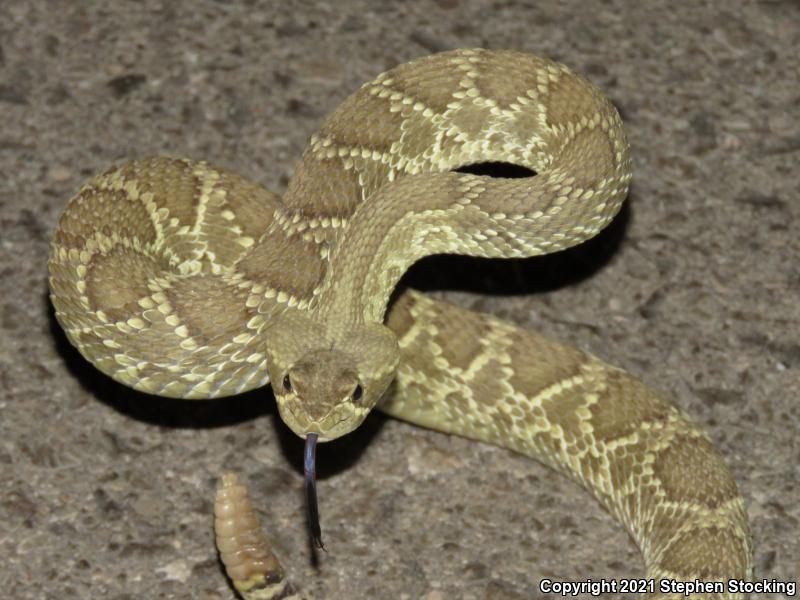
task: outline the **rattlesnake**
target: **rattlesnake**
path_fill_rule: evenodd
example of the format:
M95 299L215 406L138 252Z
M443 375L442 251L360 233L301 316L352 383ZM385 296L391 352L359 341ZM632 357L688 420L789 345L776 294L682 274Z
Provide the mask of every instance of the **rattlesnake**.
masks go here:
M83 187L68 205L53 236L49 259L51 293L56 315L71 342L102 372L141 391L180 398L213 398L272 384L281 417L297 435L327 441L356 429L373 407L420 425L500 445L536 458L584 484L629 530L643 552L648 578L721 581L752 576L750 535L742 500L722 456L686 415L632 377L594 357L483 314L472 313L408 290L385 313L394 285L410 265L427 254L455 253L486 257L524 257L552 252L588 240L612 219L626 195L631 173L629 149L617 111L594 86L558 63L518 52L475 50L445 52L398 66L364 85L327 118L306 151L282 199L240 176L199 162L162 158L140 160L110 169ZM293 595L235 476L227 475L217 494L218 546L235 586L249 600ZM510 163L531 169L536 176L507 179L456 171L463 166L488 162Z

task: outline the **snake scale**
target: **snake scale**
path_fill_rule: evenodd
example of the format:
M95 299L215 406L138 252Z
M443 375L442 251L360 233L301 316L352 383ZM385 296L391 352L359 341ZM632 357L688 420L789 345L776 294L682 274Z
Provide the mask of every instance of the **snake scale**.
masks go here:
M311 141L282 198L236 174L198 162L165 158L144 159L114 167L86 184L69 203L52 238L49 259L51 297L59 321L71 342L102 372L143 392L182 398L221 398L271 383L281 417L297 435L327 441L353 431L374 407L411 423L505 447L537 459L583 484L629 531L643 553L647 578L717 581L752 578L751 538L742 499L727 466L706 435L679 409L634 378L588 354L484 314L473 313L408 289L390 306L394 285L411 264L428 254L453 253L484 257L528 257L557 251L591 238L613 218L626 196L631 175L629 148L617 111L597 88L561 64L524 53L475 49L441 53L400 65L361 87L326 119ZM223 477L215 505L218 548L233 583L245 599L297 598L260 527L244 487L230 474ZM530 169L536 176L508 178L471 174L457 168L487 162L509 163ZM740 597L726 591L706 597ZM652 597L673 597L656 589Z

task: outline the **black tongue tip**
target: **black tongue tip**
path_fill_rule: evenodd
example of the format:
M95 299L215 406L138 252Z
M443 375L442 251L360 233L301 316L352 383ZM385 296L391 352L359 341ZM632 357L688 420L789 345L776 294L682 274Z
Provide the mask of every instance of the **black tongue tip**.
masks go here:
M307 501L308 520L314 545L320 549L325 550L322 538L319 516L318 504L316 488L315 465L315 452L318 438L317 434L311 433L306 436L304 455L304 476Z

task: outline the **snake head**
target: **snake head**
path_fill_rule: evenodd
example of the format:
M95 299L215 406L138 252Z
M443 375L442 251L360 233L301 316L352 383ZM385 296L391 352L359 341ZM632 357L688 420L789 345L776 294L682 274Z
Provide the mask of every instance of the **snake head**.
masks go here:
M395 335L384 325L375 323L329 326L304 313L295 312L278 316L267 332L267 368L282 420L298 435L304 438L310 433L316 433L321 442L333 440L357 428L383 395L394 377L399 358L399 349Z

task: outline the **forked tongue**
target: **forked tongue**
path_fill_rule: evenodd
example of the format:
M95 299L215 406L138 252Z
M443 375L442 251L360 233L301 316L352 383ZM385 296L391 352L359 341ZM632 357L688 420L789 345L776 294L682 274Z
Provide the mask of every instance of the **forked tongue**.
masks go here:
M304 455L304 475L307 500L308 519L313 542L316 547L325 550L321 535L316 487L315 470L315 454L318 435L310 432L306 437Z

